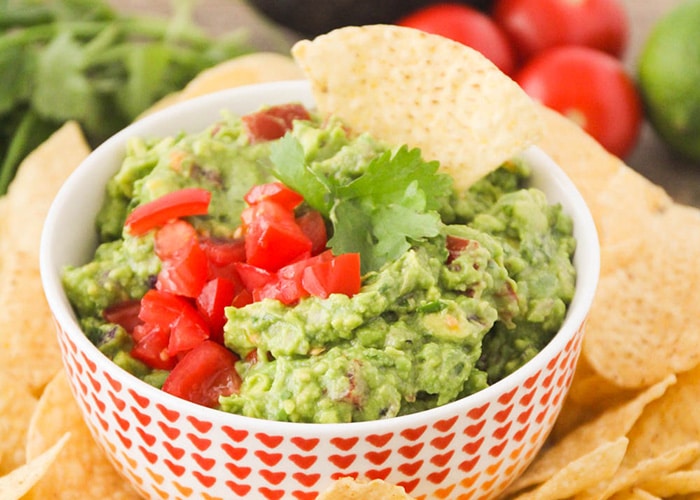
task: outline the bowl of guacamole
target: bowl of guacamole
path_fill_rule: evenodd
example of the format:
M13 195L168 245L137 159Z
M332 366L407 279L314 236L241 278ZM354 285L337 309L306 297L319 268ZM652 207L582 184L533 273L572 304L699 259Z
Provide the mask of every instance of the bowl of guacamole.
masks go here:
M143 495L186 490L221 497L233 495L312 494L343 475L396 482L415 494L430 494L438 488L452 487L464 492L490 479L482 471L496 457L518 465L520 453L541 447L570 383L598 273L597 239L591 217L576 189L548 156L533 146L461 192L439 166L409 145L388 145L335 119L316 115L308 83L295 81L245 87L208 95L142 119L101 145L71 176L53 203L42 240L42 275L74 395L99 443Z

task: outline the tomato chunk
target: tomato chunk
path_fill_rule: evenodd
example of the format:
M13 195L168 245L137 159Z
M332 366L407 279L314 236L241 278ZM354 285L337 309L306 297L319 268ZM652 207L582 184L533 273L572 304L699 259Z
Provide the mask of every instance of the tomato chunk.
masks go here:
M320 212L314 210L310 210L296 218L296 222L300 227L302 231L312 242L311 254L316 255L325 250L327 246L327 231L324 219Z
M131 333L137 325L143 323L139 317L140 305L140 300L128 300L109 307L103 311L103 317L107 322L116 324L122 326L127 332Z
M246 230L245 240L246 258L247 263L273 272L285 265L301 258L305 255L309 255L312 247L312 242L303 232L295 220L293 213L273 202L264 200L251 207L253 214Z
M290 211L293 210L305 200L299 193L292 190L280 182L273 182L254 186L245 194L244 199L248 205L252 206L264 200L275 202L283 208Z
M132 357L141 361L151 367L156 369L171 370L176 366L177 359L168 354L169 330L165 330L154 324L144 324L136 327L133 335L136 342L130 353Z
M208 190L201 188L185 188L165 195L152 201L136 207L126 218L125 225L132 235L140 235L165 224L170 220L188 216L203 215L207 213L212 194Z
M207 322L209 327L211 339L223 344L223 328L226 322L225 308L231 305L239 292L235 283L225 278L218 277L207 282L196 301L197 309Z
M332 259L319 262L305 268L303 273L302 282L303 287L312 295L325 298L334 293L340 293L351 296L359 292L361 284L360 257L359 253L346 253L333 257Z
M208 339L182 357L182 358L165 380L163 387L164 391L197 404L209 407L216 407L220 396L230 395L238 391L241 383L240 377L236 370L235 365L239 358L232 352L225 347Z
M293 127L294 120L306 120L310 119L310 115L307 109L301 104L290 103L274 106L252 113L243 116L242 121L251 142L258 142L272 140L280 138L289 130Z
M156 233L155 248L156 253L162 262L161 269L158 275L156 286L159 290L189 297L196 297L201 291L209 276L209 263L206 254L199 243L196 232L190 224L181 220L175 220L165 225Z

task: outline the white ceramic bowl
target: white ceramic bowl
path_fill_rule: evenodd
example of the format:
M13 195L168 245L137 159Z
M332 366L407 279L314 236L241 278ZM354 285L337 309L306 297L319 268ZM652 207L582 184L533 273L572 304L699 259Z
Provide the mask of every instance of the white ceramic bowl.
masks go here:
M155 389L114 365L83 334L60 283L60 270L67 264L82 264L90 259L95 248L94 217L101 203L106 182L120 166L127 139L134 136L159 136L201 130L216 120L224 107L238 114L256 110L260 105L296 101L312 106L313 102L307 82L291 81L244 87L216 93L171 107L131 125L101 145L80 165L58 193L46 220L41 249L41 269L44 288L55 319L65 367L75 397L94 436L119 471L145 498L279 498L312 499L338 477L381 478L403 486L410 495L425 498L479 498L498 494L529 464L551 430L571 381L580 350L584 324L596 288L599 266L599 249L595 228L589 211L575 187L550 158L534 146L523 153L533 168L532 184L544 190L552 202L560 202L574 220L578 245L574 261L578 276L576 293L560 332L533 360L511 375L479 393L432 410L386 420L347 424L307 424L274 422L243 417L195 405Z

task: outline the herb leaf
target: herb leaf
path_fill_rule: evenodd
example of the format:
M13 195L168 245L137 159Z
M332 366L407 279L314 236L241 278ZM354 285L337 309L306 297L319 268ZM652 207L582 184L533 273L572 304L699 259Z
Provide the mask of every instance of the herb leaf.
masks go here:
M272 146L272 160L276 168L275 175L288 186L303 195L308 204L319 211L331 221L333 227L332 236L328 243L336 254L352 252L360 252L363 273L379 269L384 264L399 257L416 241L436 236L439 232L442 224L437 210L441 201L451 193L452 179L447 175L438 172L439 164L435 162L426 162L421 157L420 150L403 146L393 152L387 151L371 160L363 174L346 184L340 185L335 181L317 174L306 162L301 144L289 134Z

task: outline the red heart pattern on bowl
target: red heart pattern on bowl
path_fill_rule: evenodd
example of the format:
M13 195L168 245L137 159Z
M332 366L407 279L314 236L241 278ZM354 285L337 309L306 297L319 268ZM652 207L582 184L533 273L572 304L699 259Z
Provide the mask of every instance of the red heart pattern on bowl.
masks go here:
M150 399L138 380L130 388L109 372L120 368L89 357L102 355L96 350L81 351L59 327L59 341L74 395L95 438L118 470L147 498L187 498L226 499L252 497L270 500L285 498L314 499L328 486L328 481L345 476L387 480L400 485L415 498L465 499L489 498L501 491L522 471L542 445L571 382L582 339L582 327L561 352L552 354L542 369L534 373L522 384L509 388L494 402L473 407L461 414L423 425L370 434L363 438L349 434L324 436L285 434L265 431L264 421L260 421L257 431L245 430L211 420L211 410L202 409L202 417L187 416Z

